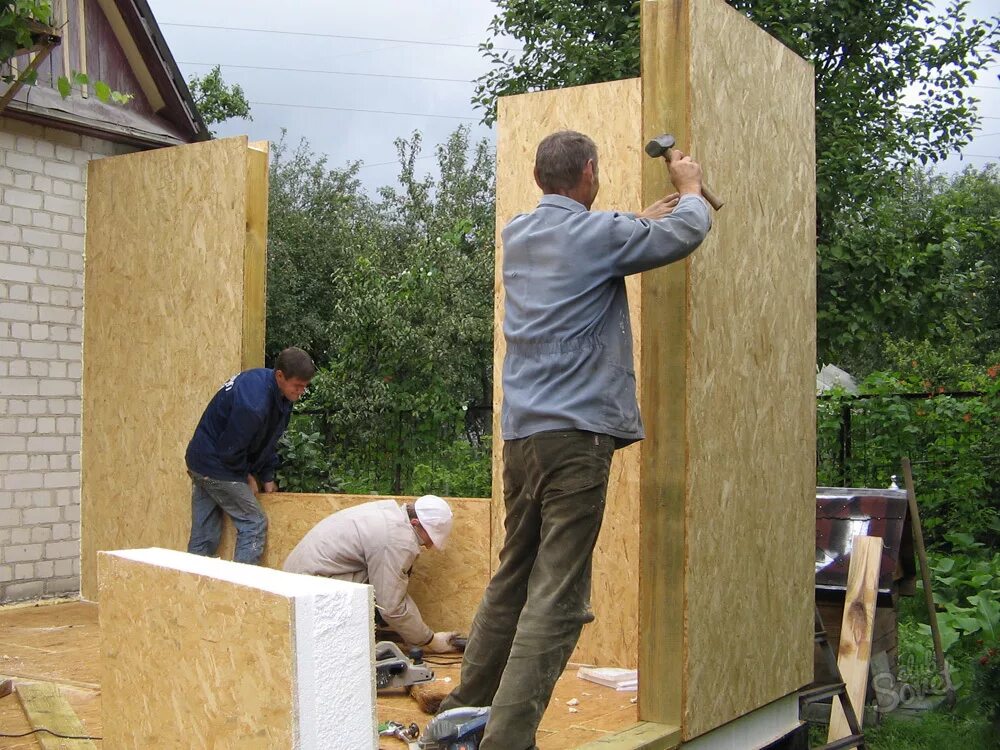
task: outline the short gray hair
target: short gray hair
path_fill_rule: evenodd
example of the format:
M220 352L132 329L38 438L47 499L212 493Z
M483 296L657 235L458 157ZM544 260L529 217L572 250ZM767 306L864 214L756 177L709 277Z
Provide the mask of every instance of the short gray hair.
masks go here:
M593 160L596 171L597 161L597 147L593 140L582 133L567 130L553 133L545 137L539 144L536 151L535 168L536 178L544 193L571 189L577 185L588 160Z

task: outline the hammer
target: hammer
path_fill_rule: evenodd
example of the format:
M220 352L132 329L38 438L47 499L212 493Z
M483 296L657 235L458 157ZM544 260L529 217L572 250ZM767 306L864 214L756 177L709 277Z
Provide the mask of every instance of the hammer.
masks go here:
M675 147L676 141L673 135L667 134L663 134L649 141L645 147L645 151L649 156L654 158L662 156L666 161L670 162L670 150ZM724 203L708 186L702 183L702 194L711 206L717 211L723 207Z

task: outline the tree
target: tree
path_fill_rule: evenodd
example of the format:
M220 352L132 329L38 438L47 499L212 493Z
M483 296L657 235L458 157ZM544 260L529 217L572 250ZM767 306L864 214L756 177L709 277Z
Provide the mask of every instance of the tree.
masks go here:
M206 125L216 124L232 118L253 119L250 112L250 106L241 87L235 84L228 86L222 78L220 66L216 65L209 73L202 77L192 75L188 82L192 96Z
M992 365L1000 349L1000 218L1000 172L994 164L978 171L971 168L951 178L914 169L900 180L899 191L876 196L866 214L844 214L836 218L835 236L820 259L819 276L825 281L828 304L819 311L819 329L825 333L827 351L836 352L840 363L860 373L892 366L895 352L907 342L923 342L924 346L950 352L954 364Z
M911 166L930 164L968 143L978 120L967 88L997 58L1000 17L977 23L966 18L966 0L953 0L941 14L932 13L928 0L841 0L819 3L803 0L728 0L729 4L814 64L816 84L817 218L819 253L818 303L820 312L819 357L826 362L836 357L835 345L863 346L869 319L854 332L861 338L852 341L848 331L828 327L846 307L867 308L860 292L854 292L829 274L854 262L864 266L870 249L862 244L844 242L838 235L843 228L868 222L882 196L899 190L901 177ZM639 3L629 0L593 3L582 0L498 0L499 12L490 25L491 39L481 46L494 68L479 79L474 101L485 108L485 121L493 121L497 96L639 75ZM519 54L498 48L497 39L514 36L524 44ZM911 91L920 91L920 102L910 106L906 100Z
M338 268L350 262L351 254L356 252L366 219L371 215L370 201L361 191L357 175L359 164L330 170L325 157L315 155L304 141L291 153L283 139L273 147L269 176L267 286L266 355L269 362L286 346L295 345L309 351L317 363L324 365L337 355L333 338L336 327L334 307L341 292L332 283Z
M361 193L355 176L360 165L332 171L303 144L290 158L282 147L276 149L271 174L268 310L268 352L294 342L312 352L321 368L301 409L317 414L297 419L285 449L299 461L285 476L289 481L314 480L317 446L339 469L336 479L322 478L322 484L357 491L399 492L416 480L425 491L443 491L441 485L470 488L488 485L488 451L480 444L489 427L488 408L492 398L493 243L493 156L485 141L471 145L468 128L461 127L436 149L440 178L417 176L416 163L423 141L418 133L396 142L400 163L399 188L383 187L375 199ZM371 474L376 463L383 467L379 477Z

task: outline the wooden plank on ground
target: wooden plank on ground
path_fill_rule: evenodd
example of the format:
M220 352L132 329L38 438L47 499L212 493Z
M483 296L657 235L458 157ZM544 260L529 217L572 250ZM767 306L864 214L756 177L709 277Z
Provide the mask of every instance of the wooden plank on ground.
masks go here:
M632 727L581 746L578 750L670 750L679 746L681 738L680 727L651 722L639 722Z
M96 745L88 739L68 739L68 737L87 737L88 733L74 711L55 684L42 682L27 684L19 683L16 688L19 699L32 728L36 730L44 729L50 731L38 731L36 735L37 740L43 750L96 750Z
M847 689L848 696L860 724L863 720L863 707L868 678L878 582L883 543L881 538L876 537L858 536L854 541L851 557L838 657L838 666ZM833 705L829 729L828 743L851 735L851 731L838 698Z

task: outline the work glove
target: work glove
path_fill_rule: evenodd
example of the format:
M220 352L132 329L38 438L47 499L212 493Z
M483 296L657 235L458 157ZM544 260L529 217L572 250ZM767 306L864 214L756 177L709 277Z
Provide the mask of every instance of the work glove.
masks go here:
M456 633L448 631L435 632L430 642L423 647L427 652L434 653L443 653L453 651L454 647L451 642Z

